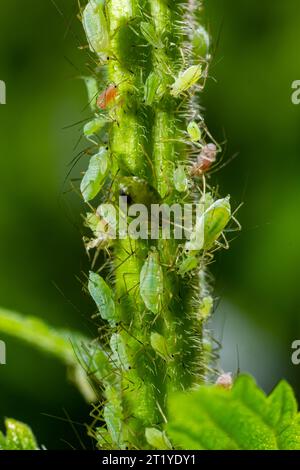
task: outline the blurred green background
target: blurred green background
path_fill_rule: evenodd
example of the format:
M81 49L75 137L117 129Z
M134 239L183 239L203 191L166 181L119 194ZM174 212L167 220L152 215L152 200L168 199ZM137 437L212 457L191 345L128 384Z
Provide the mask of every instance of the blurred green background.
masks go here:
M298 218L300 155L300 107L291 104L291 82L300 78L299 33L300 3L296 0L242 0L206 0L207 25L214 38L212 67L203 103L206 109L207 125L220 142L226 140L226 159L239 151L239 156L213 177L223 194L231 193L235 205L245 202L238 215L244 229L232 243L230 251L221 253L213 267L219 301L212 327L223 344L220 367L236 372L238 359L241 370L249 370L268 392L282 376L287 378L300 391L300 367L293 366L290 359L292 340L300 338L299 239L300 222ZM0 197L0 305L27 314L41 316L54 325L78 330L95 337L95 328L89 318L93 307L83 292L81 283L88 266L81 240L81 200L64 183L81 127L64 128L85 118L87 100L83 84L78 78L87 72L86 55L77 48L85 42L77 16L78 9L76 0L55 0L63 15L48 0L1 0L0 14L0 79L7 83L7 106L0 106L0 152L1 156ZM29 423L37 434L40 443L52 448L91 446L91 441L85 437L84 423L89 422L89 408L72 385L65 380L65 368L58 363L8 338L0 337L7 342L7 366L0 366L0 417L11 416ZM74 178L80 174L81 162L73 172Z

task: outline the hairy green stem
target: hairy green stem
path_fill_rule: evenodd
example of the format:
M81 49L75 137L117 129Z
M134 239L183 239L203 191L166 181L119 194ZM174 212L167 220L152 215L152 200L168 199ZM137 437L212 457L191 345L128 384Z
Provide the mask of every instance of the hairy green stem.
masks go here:
M194 145L187 137L187 124L199 111L195 97L188 91L199 79L180 77L191 65L198 67L200 59L205 62L205 58L196 55L190 39L196 32L199 2L188 0L90 0L88 5L93 6L97 28L90 32L84 15L84 23L91 48L98 54L101 67L96 69L100 82L103 72L107 82L102 82L102 91L98 114L107 118L108 153L111 165L109 183L102 192L100 202L111 201L128 223L134 215L125 216L118 196L126 197L129 208L136 202L148 207L155 204L159 215L162 203L172 208L174 203L192 202L199 197L199 189L188 176L191 159L205 143ZM104 320L102 339L110 358L109 371L102 378L104 398L102 418L107 425L96 430L99 446L142 449L149 447L149 427L162 431L167 420L167 404L170 393L179 390L188 390L203 380L206 368L202 344L203 327L199 311L204 297L208 298L208 290L203 273L203 255L194 257L196 264L186 275L180 266L182 262L193 258L184 248L185 240L163 238L161 225L158 239L137 239L129 235L111 242L108 249L111 271L106 282L92 273L89 288ZM184 170L188 183L183 195L177 190L173 175L180 164ZM105 19L99 26L99 16ZM176 81L176 92L171 92ZM106 35L110 38L107 46Z

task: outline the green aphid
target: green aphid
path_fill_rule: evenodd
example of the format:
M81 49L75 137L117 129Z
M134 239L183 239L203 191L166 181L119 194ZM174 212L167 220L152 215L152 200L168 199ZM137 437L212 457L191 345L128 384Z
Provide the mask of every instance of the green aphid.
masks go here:
M207 208L204 212L201 208L201 202L199 213L196 218L195 227L191 235L190 240L186 242L185 247L186 251L197 251L210 249L218 239L229 222L231 217L230 196L226 197L227 198L217 200Z
M174 183L175 189L179 192L186 192L188 188L188 181L185 169L183 165L179 165L174 171Z
M201 133L200 129L198 125L195 121L191 121L193 122L190 122L187 128L188 133L192 142L199 142L201 139Z
M89 44L90 50L98 55L102 59L106 59L108 54L109 46L109 35L107 23L104 11L104 4L102 0L90 0L83 11L82 20L83 25Z
M128 204L142 204L149 207L153 204L158 204L161 200L160 196L154 187L149 184L146 180L136 177L121 177L119 180L119 191L121 196L127 196L128 200Z
M207 59L209 55L210 39L209 35L203 26L199 26L194 32L192 38L192 42L193 52L195 56L196 59L202 58Z
M168 362L173 359L170 355L168 351L167 342L165 338L163 336L156 332L152 332L150 338L151 345L155 352L167 362Z
M171 92L170 92L172 96L177 97L182 93L190 89L194 85L198 82L202 75L202 68L200 64L189 67L186 71L180 73L178 77L175 81L171 88Z
M146 428L145 432L145 436L147 441L149 445L155 449L160 450L172 450L172 446L164 431L159 431L158 429L154 428Z
M100 247L104 248L110 245L112 240L115 237L113 236L115 232L111 233L111 228L107 220L97 214L99 213L88 213L85 220L85 226L89 228L93 233L94 238L90 239L91 238L84 238L85 244L87 251Z
M110 170L110 165L111 161L108 155L108 152L106 148L101 148L99 152L90 159L89 166L81 182L80 190L86 203L87 202L95 198L101 189Z
M99 94L99 88L97 80L93 77L82 77L85 83L88 96L88 103L92 111L96 111L97 109L97 98Z
M162 298L164 291L164 281L163 270L160 264L159 260L159 256L157 251L152 251L149 255L141 270L140 275L140 294L147 309L151 311L152 313L157 314L160 312L162 303Z
M90 271L89 278L88 289L91 296L96 304L100 314L103 319L106 320L113 326L118 322L118 318L112 289L110 288L101 276L96 273Z
M225 197L227 198L217 200L205 211L204 216L205 220L204 231L204 244L203 249L207 250L211 248L218 239L228 224L231 218L230 196Z
M89 343L81 343L74 342L73 346L75 354L79 361L79 362L86 374L93 379L109 384L114 383L114 374L111 362L110 361L109 355L98 343L93 341Z
M202 320L206 320L211 314L213 307L213 298L210 296L205 296L202 300L199 309L199 313L200 317Z
M123 415L122 404L118 397L111 401L111 396L107 397L107 404L104 406L103 415L109 434L106 434L106 430L104 430L104 435L102 432L102 427L101 430L102 439L100 439L100 443L104 441L104 446L105 445L108 446L111 440L114 443L108 448L116 448L124 450L124 446L122 440L122 425ZM103 441L106 437L108 440ZM107 390L106 391L106 395L108 395Z
M106 119L102 117L98 117L85 124L83 131L84 135L87 139L89 141L97 145L99 143L95 137L99 132L101 132L107 123Z
M192 255L188 255L182 262L179 267L178 270L178 274L183 277L188 273L192 271L198 267L199 262L197 257Z
M159 49L163 48L163 45L160 38L159 37L156 32L155 29L154 25L148 22L141 22L140 28L143 35L150 45L152 45L154 48Z
M115 333L111 335L110 346L113 354L112 356L112 360L114 364L117 368L121 368L123 370L127 371L131 369L131 365L127 354L127 348L124 340L120 333Z
M145 84L144 89L144 97L145 105L150 106L159 98L161 97L158 92L161 84L161 80L159 76L154 72L151 72L148 77Z

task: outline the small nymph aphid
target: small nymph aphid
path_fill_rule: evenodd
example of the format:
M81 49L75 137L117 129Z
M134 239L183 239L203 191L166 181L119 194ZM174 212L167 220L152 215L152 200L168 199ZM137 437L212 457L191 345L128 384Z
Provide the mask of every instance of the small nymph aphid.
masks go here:
M105 109L115 102L116 99L118 95L118 86L115 84L111 84L101 93L97 99L97 105L100 109L104 110Z
M198 82L202 75L202 69L201 65L195 65L188 68L188 69L183 72L181 72L175 81L171 88L171 95L175 97L177 97L182 93L188 90L189 89Z
M199 142L201 138L201 133L200 129L198 125L195 121L192 121L188 124L187 131L192 142Z
M183 165L179 165L174 171L174 184L176 191L181 192L186 192L188 188L188 181L184 166Z
M197 161L193 166L191 170L191 175L194 176L201 176L209 170L214 162L216 161L218 151L216 146L214 143L210 143L203 146L201 151L197 159Z

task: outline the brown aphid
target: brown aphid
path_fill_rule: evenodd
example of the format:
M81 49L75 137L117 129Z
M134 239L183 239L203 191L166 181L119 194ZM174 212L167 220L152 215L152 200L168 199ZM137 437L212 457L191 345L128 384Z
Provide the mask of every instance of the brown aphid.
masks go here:
M218 149L217 151L217 147L214 143L210 143L203 146L201 151L197 159L197 161L193 166L191 170L191 175L194 176L201 176L209 170L211 166L216 160Z

